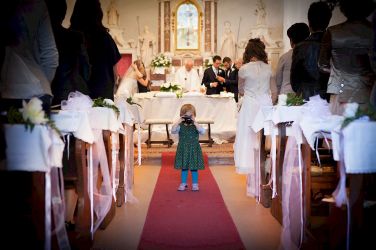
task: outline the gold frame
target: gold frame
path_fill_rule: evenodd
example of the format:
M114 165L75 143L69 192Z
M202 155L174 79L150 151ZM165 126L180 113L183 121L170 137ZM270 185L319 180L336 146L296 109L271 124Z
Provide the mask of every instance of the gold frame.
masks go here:
M173 14L172 12L173 18L173 24L172 24L174 32L174 48L176 52L200 52L201 50L201 42L202 22L202 17L203 15L201 7L197 1L195 0L181 0L176 4ZM198 14L198 48L196 49L178 49L177 46L177 16L176 14L179 7L183 4L188 4L186 3L192 4L196 7Z

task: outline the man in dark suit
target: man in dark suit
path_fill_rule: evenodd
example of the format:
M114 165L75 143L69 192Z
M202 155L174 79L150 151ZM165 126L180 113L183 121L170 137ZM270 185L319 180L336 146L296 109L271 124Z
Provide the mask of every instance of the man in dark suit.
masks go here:
M213 65L205 70L204 75L202 80L202 84L204 84L207 89L206 94L209 95L216 94L220 94L221 90L223 92L224 80L225 75L223 70L219 68L219 67L221 63L221 57L217 55L213 57Z
M241 65L242 61L240 60L236 61L234 65L229 57L225 57L223 60L223 65L225 69L224 86L225 87L227 92L231 92L234 93L234 97L236 102L238 101L238 71ZM219 78L220 82L223 79Z

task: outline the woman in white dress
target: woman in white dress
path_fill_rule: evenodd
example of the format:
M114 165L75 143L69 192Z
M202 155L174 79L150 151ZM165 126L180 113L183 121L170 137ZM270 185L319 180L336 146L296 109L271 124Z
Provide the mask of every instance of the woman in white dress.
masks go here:
M254 197L259 197L260 175L259 176L260 142L260 137L251 128L257 113L262 106L267 105L272 105L270 89L270 84L272 73L271 67L267 63L267 55L265 51L265 44L258 38L256 39L250 39L245 50L243 57L244 64L240 69L238 74L239 80L239 93L244 93L240 111L238 116L236 137L234 147L234 155L236 170L238 174L247 174L247 195Z
M120 83L115 95L117 97L123 97L127 98L133 96L136 92L137 94L139 87L138 85L144 86L147 87L151 83L150 82L147 78L147 76L145 68L143 62L140 60L136 60L129 68L127 72L125 74Z

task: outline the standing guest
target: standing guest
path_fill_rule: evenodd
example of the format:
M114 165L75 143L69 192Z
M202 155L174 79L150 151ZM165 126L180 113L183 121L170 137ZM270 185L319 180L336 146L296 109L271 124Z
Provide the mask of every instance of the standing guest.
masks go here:
M2 9L7 18L2 15L5 33L2 39L2 52L3 56L2 63L2 70L0 82L1 102L2 102L1 109L6 111L10 106L22 107L22 99L30 100L33 97L38 97L43 103L43 108L48 115L52 98L51 85L58 63L58 54L51 26L50 17L44 0L20 0L18 1L6 1ZM9 10L9 14L4 12Z
M374 5L372 0L365 0L361 3L353 0L339 0L341 12L346 16L347 20L343 23L329 27L323 39L320 56L319 64L322 69L330 73L330 77L328 85L328 91L331 95L330 100L330 107L333 114L342 114L345 103L354 102L359 103L361 108L366 108L368 105L372 88L376 78L370 63L371 62L370 53L372 49L372 24L366 18L371 14L374 9Z
M91 66L91 74L88 82L89 94L91 98L95 98L102 97L114 100L114 87L118 80L118 74L116 68L116 63L120 60L121 56L115 43L109 33L109 30L102 25L103 14L99 0L77 0L71 17L71 29L82 32L86 42L86 46Z
M204 72L204 75L202 80L202 84L204 84L207 90L206 94L209 95L216 94L220 94L221 91L223 91L224 77L225 77L224 72L223 70L218 67L221 65L221 57L217 55L213 57L213 63L212 67L207 68ZM218 77L223 77L221 78Z
M190 104L185 104L181 107L180 114L180 118L178 122L173 125L172 129L172 133L179 133L179 141L176 153L175 162L175 169L181 169L181 183L178 188L178 191L183 191L187 190L188 186L187 184L188 170L190 170L192 175L192 191L199 191L198 178L198 170L204 169L204 161L201 148L199 142L199 134L205 134L205 129L197 123L195 119L196 115L196 111L194 106Z
M127 98L133 96L136 92L142 93L149 92L150 90L151 81L147 78L147 75L144 64L141 60L137 60L133 62L133 63L129 68L122 79L121 80L115 96Z
M67 100L69 92L79 91L84 94L89 94L87 84L90 74L90 67L89 60L84 42L84 39L81 33L64 28L62 24L66 14L67 8L66 0L46 0L47 5L51 18L51 22L59 55L59 65L56 71L56 73L51 85L53 97L53 104L60 104L62 100Z
M200 89L200 80L197 71L193 69L194 64L192 60L187 60L185 63L184 67L179 68L176 73L175 76L175 82L182 85L184 91L192 92L201 90Z
M238 102L238 71L242 64L242 60L240 59L239 59L233 64L231 59L229 57L225 57L223 60L223 65L225 69L225 76L224 81L220 78L224 83L224 88L225 86L227 92L229 92L234 93L234 97L236 102Z
M315 2L310 5L308 12L308 19L310 31L311 33L309 37L294 47L293 52L292 59L290 80L293 91L301 95L305 100L309 100L309 97L314 96L319 94L323 99L328 99L326 92L327 92L327 85L329 74L324 72L321 72L318 66L318 61L320 50L320 46L322 38L331 18L332 13L328 5L324 2Z
M145 93L150 91L151 83L151 82L147 77L147 75L144 63L140 60L136 60L134 64L132 66L135 72L136 72L138 91L140 93Z
M250 184L248 187L248 195L256 198L259 194L259 164L258 162L259 156L255 149L259 147L260 142L257 138L257 134L252 130L251 126L255 118L257 113L263 105L271 105L270 88L270 83L272 76L271 66L267 64L267 55L265 51L265 45L259 38L254 39L250 39L244 53L243 60L245 64L240 69L238 74L239 80L243 84L239 86L239 93L244 93L242 104L238 116L235 142L234 147L234 156L236 169L237 173L248 175L248 181Z
M278 94L282 94L293 93L293 91L290 82L290 74L292 59L293 50L296 45L306 39L310 34L308 25L304 23L294 23L287 31L287 36L289 37L291 48L288 52L284 53L280 58L277 66L275 79L276 81L276 85L278 90Z

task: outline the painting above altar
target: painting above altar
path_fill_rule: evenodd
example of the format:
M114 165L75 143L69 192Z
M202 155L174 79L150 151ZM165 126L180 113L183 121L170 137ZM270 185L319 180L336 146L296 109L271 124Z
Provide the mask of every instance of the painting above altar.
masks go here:
M193 3L189 2L185 2L178 6L176 14L176 50L199 50L200 38L199 16L199 12L197 8Z

